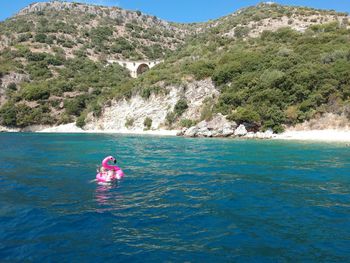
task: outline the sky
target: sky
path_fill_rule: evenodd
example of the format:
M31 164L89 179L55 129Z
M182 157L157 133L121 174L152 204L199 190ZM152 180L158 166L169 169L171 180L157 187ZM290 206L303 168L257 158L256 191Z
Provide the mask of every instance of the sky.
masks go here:
M164 20L175 22L203 22L223 16L232 13L238 9L257 4L263 1L255 0L75 0L76 2L80 2L92 4L111 6L117 6L125 9L134 10L139 10L147 14L154 15ZM350 12L350 0L278 0L277 3L281 4L290 5L305 6L324 9L332 9L344 12ZM1 21L13 15L21 9L33 2L45 2L45 0L0 0L0 21Z

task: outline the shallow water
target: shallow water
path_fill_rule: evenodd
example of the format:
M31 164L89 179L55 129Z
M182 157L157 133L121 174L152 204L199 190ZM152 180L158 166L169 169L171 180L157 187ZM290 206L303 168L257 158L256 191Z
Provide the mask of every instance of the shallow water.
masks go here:
M0 262L42 261L57 262L151 262L156 261L229 262L350 262L350 149L341 144L296 143L292 142L194 139L113 135L67 134L0 134ZM116 155L120 166L124 169L126 176L120 183L110 186L103 186L90 181L95 177L96 166L108 154Z

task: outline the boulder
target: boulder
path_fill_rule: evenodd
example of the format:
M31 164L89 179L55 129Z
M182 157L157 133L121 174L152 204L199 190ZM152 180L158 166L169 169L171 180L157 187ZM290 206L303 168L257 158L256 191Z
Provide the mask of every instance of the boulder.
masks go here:
M221 135L223 136L221 137L228 137L233 135L235 131L233 129L229 128L224 128L222 131Z
M178 136L184 136L186 131L187 131L188 128L183 128L175 135Z
M223 130L224 128L228 128L235 129L237 126L238 125L234 122L228 121L224 115L223 117L223 115L219 113L215 115L212 120L208 121L206 127L210 130L219 130L219 129Z
M207 128L208 123L206 123L208 122L204 120L200 122L196 125L199 129Z
M189 128L185 131L184 136L189 137L196 137L199 129L198 128L199 127L195 126Z
M244 136L248 133L244 125L242 124L235 130L234 135L237 136Z
M200 128L197 133L197 136L202 137L212 137L212 132L206 127L202 128Z

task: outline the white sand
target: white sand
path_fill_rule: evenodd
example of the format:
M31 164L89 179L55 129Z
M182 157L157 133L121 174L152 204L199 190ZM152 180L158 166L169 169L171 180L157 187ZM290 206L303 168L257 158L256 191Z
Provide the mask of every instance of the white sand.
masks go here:
M274 136L274 139L293 140L317 141L341 142L350 142L350 130L346 131L347 130L317 130L299 131L287 130L286 132Z
M81 133L85 131L75 125L75 123L68 123L70 124L65 124L53 127L41 129L41 130L36 131L34 132L45 133Z
M175 136L178 132L178 130L150 130L146 131L140 130L126 130L128 129L122 130L84 130L76 126L75 123L68 123L70 124L66 124L48 128L42 129L35 132L44 133L105 133L126 134L130 134L149 135L170 136Z

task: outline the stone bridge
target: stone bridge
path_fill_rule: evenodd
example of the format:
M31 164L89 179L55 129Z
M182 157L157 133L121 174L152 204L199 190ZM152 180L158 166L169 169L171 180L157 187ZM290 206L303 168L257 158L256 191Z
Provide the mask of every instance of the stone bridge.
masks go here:
M143 61L136 61L116 60L108 60L106 61L110 64L118 63L121 66L128 69L132 78L136 78L143 73L156 65L162 62L163 62L163 60Z

